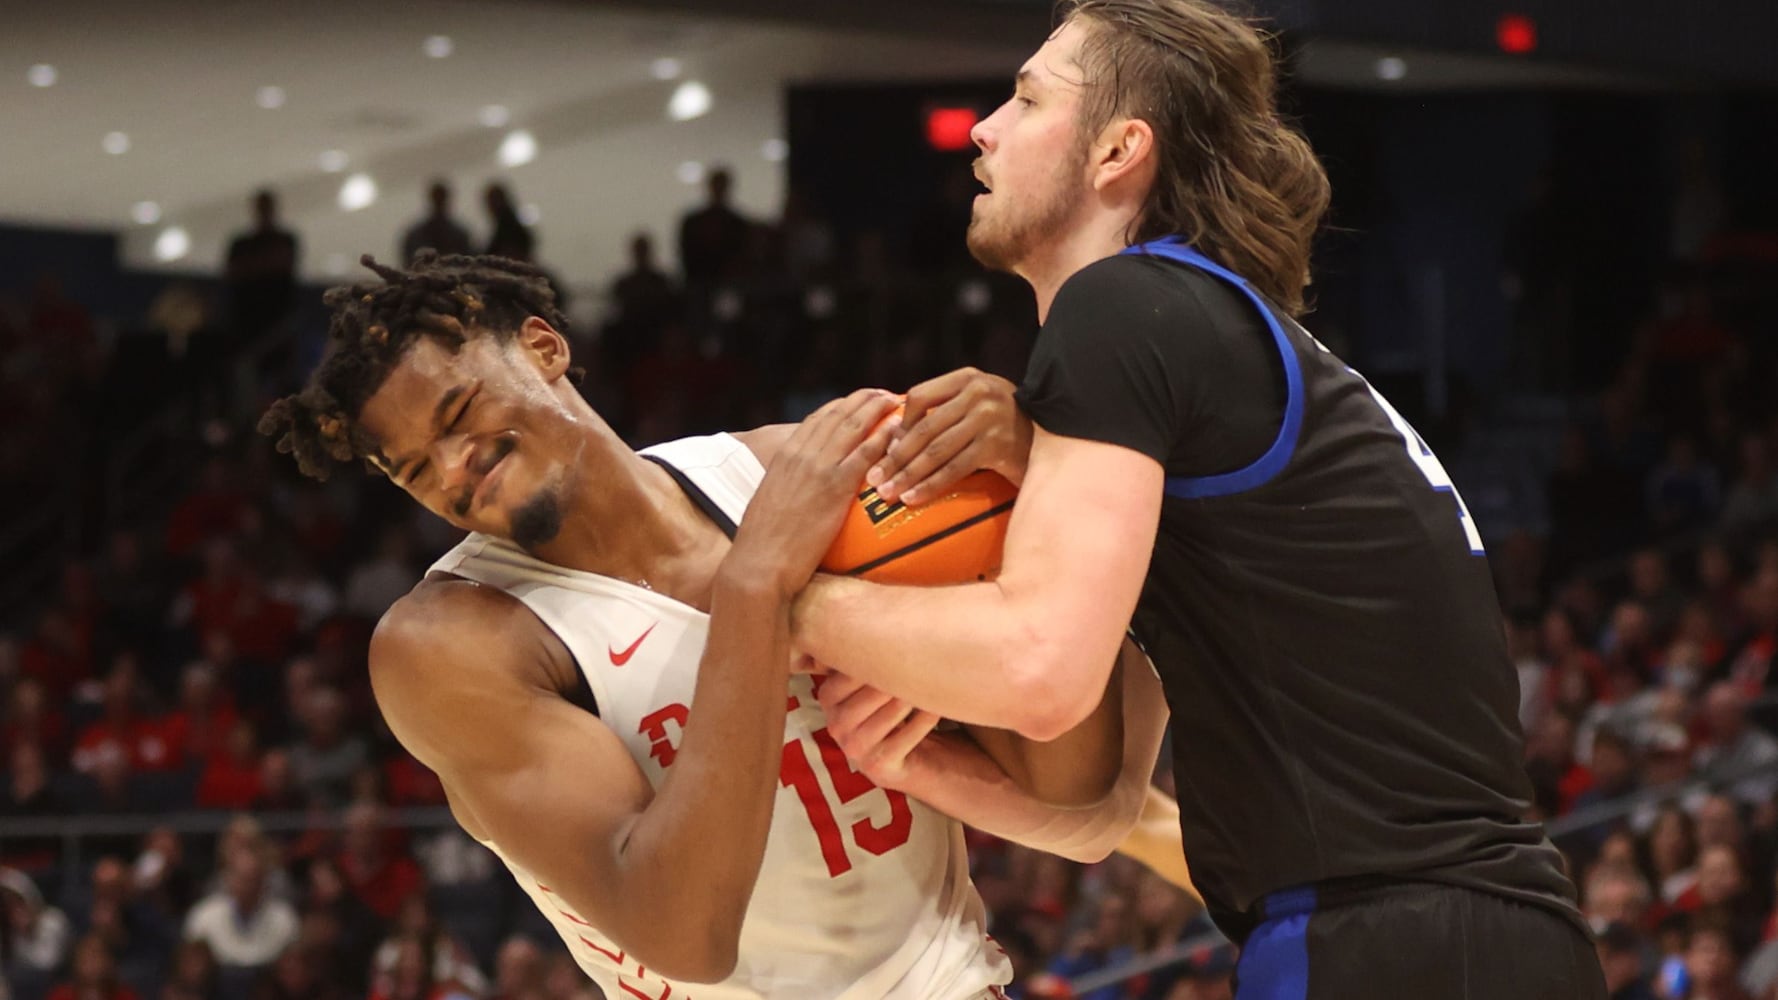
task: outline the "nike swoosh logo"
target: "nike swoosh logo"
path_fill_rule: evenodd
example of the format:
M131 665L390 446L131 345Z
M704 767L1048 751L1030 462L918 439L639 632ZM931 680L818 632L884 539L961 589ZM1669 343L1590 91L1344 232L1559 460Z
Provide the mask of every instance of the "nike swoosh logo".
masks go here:
M651 624L630 646L620 652L608 647L608 652L611 664L617 667L622 667L629 661L640 646L658 623Z

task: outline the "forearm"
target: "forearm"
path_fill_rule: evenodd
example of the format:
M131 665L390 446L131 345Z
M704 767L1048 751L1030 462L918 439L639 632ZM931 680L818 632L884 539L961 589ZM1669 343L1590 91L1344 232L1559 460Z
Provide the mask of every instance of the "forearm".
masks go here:
M1103 673L1095 680L1052 665L1058 661L1025 602L996 582L937 587L885 586L851 578L818 576L798 597L793 614L796 644L803 652L881 690L956 722L1013 730L1045 740L1059 735L1091 711L1103 686Z
M1078 807L1047 805L1026 792L969 737L956 733L941 733L928 738L909 759L908 773L897 788L971 827L1012 842L1084 863L1098 862L1111 853L1124 836L1127 823L1119 820L1118 812L1135 813L1135 806L1116 800L1121 793L1117 788L1105 801Z
M741 923L762 861L774 803L781 757L789 654L789 601L767 589L734 579L720 574L712 602L711 627L681 744L651 803L624 835L620 847L624 880L635 890L626 898L653 900L646 908L662 919L642 921L679 936L696 930L709 935L708 948L731 966Z

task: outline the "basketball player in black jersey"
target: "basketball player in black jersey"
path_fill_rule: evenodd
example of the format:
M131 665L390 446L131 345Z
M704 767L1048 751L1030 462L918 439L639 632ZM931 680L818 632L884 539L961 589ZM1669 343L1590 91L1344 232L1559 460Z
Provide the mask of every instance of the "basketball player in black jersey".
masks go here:
M797 644L855 680L947 717L1050 738L1095 705L1112 654L1129 629L1157 665L1170 706L1182 829L1195 880L1222 928L1243 944L1238 1000L1372 998L1546 1000L1604 997L1599 969L1559 856L1539 825L1522 820L1530 794L1516 717L1517 687L1479 534L1436 458L1383 398L1300 327L1312 236L1328 202L1327 180L1303 139L1278 119L1272 58L1262 34L1205 0L1074 0L1061 7L1060 27L1018 73L1015 95L975 130L980 181L968 242L983 263L1022 275L1034 288L1043 325L1017 400L1031 426L1014 419L963 465L1013 466L1024 475L998 582L930 591L818 577L796 605ZM885 495L916 502L933 492L933 463L967 442L918 397L909 407L907 438L933 458L892 457L871 475Z

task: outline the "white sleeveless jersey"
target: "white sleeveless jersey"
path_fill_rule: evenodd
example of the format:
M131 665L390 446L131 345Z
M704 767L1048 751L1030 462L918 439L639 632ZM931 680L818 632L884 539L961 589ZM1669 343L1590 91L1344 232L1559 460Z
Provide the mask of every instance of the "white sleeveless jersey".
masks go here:
M880 789L852 768L828 731L809 676L796 675L788 687L780 781L762 867L743 925L736 972L721 984L681 986L644 967L577 914L561 898L489 843L561 936L587 974L614 1000L739 1000L744 997L783 1000L954 1000L981 995L1012 978L1006 955L986 936L984 908L969 879L961 825L900 793ZM503 540L472 534L431 568L501 588L526 604L566 645L590 684L600 717L621 738L638 765L657 789L673 761L691 710L693 690L708 631L708 616L682 603L616 579L545 564ZM737 523L765 472L755 456L735 438L726 434L671 442L646 450L682 472Z

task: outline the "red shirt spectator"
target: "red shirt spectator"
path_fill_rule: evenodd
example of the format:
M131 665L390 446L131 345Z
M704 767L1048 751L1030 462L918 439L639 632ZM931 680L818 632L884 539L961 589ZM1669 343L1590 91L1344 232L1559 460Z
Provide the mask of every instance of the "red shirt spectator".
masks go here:
M182 677L180 708L166 717L162 727L175 766L205 762L221 752L239 717L226 695L219 694L217 673L209 664L200 662L187 667Z
M73 688L92 674L92 659L90 646L82 642L77 630L65 611L52 608L44 613L34 636L20 652L20 670L23 675L36 678L44 684L53 700L62 701Z
M398 753L384 765L384 775L387 792L391 803L400 806L422 806L447 804L442 782L436 774L411 755L404 751Z
M344 849L339 857L338 866L350 889L367 907L383 919L392 919L409 895L424 888L424 877L415 862L391 852L389 838L382 822L380 808L373 804L361 803L349 809L345 822Z
M66 720L62 713L50 705L45 685L39 678L27 676L20 678L14 687L4 722L0 724L0 753L9 765L11 755L16 747L27 744L37 746L49 760L59 762L65 759L68 737Z
M198 805L204 808L238 810L250 810L264 791L261 756L258 750L256 733L250 722L238 721L231 726L226 745L217 753L209 757L201 776L196 795Z
M229 468L220 458L212 458L204 467L199 488L179 503L170 516L167 533L167 547L169 554L178 557L191 552L204 542L230 534L237 529L247 508L246 497L232 485Z
M138 716L135 709L135 677L132 671L121 668L114 671L106 680L104 716L81 731L72 756L74 769L91 775L99 768L101 760L110 757L120 757L127 760L132 771L163 770L178 767L161 726Z

